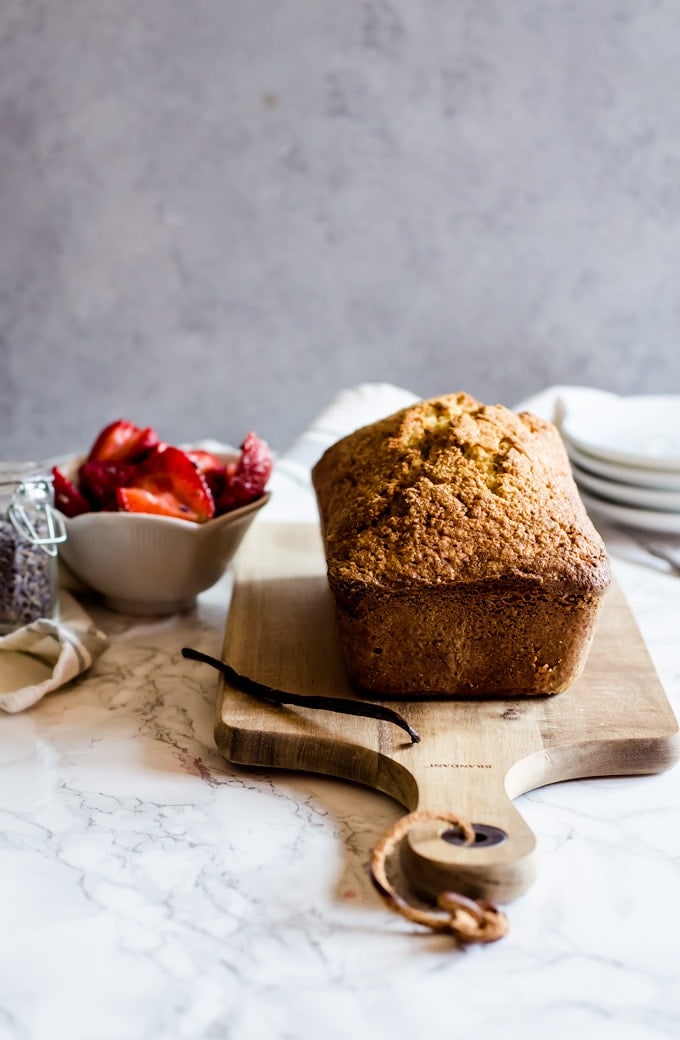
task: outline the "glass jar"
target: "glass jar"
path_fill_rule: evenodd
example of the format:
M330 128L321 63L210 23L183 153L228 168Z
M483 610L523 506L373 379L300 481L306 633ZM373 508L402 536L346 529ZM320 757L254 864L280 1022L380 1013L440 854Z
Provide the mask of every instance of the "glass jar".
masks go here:
M34 465L27 464L19 467L0 466L0 634L6 634L41 617L56 619L58 612L58 544L65 540L66 534L62 518L53 508L53 490L51 478Z

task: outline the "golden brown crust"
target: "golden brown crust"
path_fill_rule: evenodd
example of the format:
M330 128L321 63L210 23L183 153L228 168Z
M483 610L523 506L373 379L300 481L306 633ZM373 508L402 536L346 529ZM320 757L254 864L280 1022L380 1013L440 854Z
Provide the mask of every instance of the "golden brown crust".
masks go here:
M326 549L330 587L334 596L351 676L364 688L397 696L422 692L476 692L516 688L481 660L495 648L506 674L518 650L530 662L518 680L523 692L552 692L569 684L582 666L599 607L599 599L611 580L607 553L580 500L559 433L554 426L529 413L516 414L499 405L485 406L463 392L419 402L344 438L327 450L312 471ZM540 630L527 616L530 610L552 629L553 655L542 653ZM399 646L407 635L417 643L418 663L408 667ZM478 661L476 667L463 666L472 657ZM566 623L569 640L559 636ZM469 631L469 613L473 614L473 632Z

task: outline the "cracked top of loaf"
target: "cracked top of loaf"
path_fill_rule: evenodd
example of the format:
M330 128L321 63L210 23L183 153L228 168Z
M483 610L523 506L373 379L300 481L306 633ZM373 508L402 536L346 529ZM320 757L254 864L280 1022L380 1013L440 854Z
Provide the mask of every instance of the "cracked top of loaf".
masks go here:
M603 543L581 503L563 443L555 426L529 413L515 413L500 405L485 405L463 392L425 400L358 430L332 445L318 461L312 472L324 537L331 584L360 583L390 589L528 578L568 590L604 590L610 582L609 560Z

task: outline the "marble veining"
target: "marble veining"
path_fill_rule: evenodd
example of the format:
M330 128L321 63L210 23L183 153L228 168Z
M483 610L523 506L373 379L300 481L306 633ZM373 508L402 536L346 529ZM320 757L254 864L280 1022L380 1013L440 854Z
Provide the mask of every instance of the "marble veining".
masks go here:
M539 841L539 875L527 893L507 907L510 935L491 946L462 948L446 936L423 931L386 910L371 885L367 868L372 846L404 810L384 795L330 778L233 767L215 750L213 722L218 680L213 669L181 657L182 645L219 655L231 591L228 574L185 615L145 620L109 612L94 600L83 603L111 642L89 673L20 714L0 716L0 1040L343 1040L367 1037L383 1040L476 1035L486 1040L545 1040L667 1040L680 1034L680 932L675 924L680 878L680 785L677 767L659 775L568 781L519 796L516 805ZM671 704L680 711L680 662L677 651L680 578L629 534L601 526L618 580L631 605ZM315 517L308 471L310 457L350 425L384 413L410 395L383 385L359 387L336 400L274 470L271 502L255 523Z
M542 859L538 879L526 895L509 906L511 934L493 947L459 949L446 937L424 933L383 909L369 882L366 865L374 841L402 811L380 794L327 778L243 770L225 763L213 745L212 728L216 683L212 670L180 657L181 644L218 653L230 591L228 578L200 598L197 610L178 618L141 622L90 605L97 621L111 636L111 646L87 676L24 713L0 719L0 921L0 1037L9 1040L150 1040L306 1038L449 1036L474 1030L484 1038L554 1035L662 1040L680 1029L680 935L670 922L678 891L680 858L678 769L650 777L573 781L528 793L517 804L539 839ZM608 533L617 574L638 615L668 695L677 707L680 702L680 674L675 647L680 587L625 536Z

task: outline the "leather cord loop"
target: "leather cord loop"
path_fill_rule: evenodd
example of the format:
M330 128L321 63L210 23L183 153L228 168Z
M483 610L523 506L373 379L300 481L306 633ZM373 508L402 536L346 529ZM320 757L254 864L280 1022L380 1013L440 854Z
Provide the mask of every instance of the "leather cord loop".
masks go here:
M475 833L472 825L455 814L447 811L418 810L403 817L381 837L372 851L370 865L371 881L389 908L414 923L420 924L433 930L448 932L464 943L486 943L495 941L507 934L509 927L508 918L495 905L485 900L474 900L460 893L446 891L438 894L436 910L422 909L413 906L399 894L387 877L387 862L393 852L415 824L425 821L441 820L456 827L461 833L467 845L475 841Z

